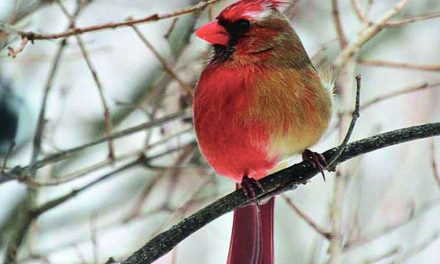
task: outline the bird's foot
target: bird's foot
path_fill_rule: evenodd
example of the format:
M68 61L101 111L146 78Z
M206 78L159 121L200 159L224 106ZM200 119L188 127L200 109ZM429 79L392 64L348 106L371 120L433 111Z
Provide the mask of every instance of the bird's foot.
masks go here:
M259 181L253 178L251 178L246 175L244 175L242 180L241 185L240 183L244 195L249 199L255 201L257 204L258 206L257 194L256 190L259 190L264 192L264 188L263 187Z
M312 151L308 149L306 149L302 154L303 161L305 161L311 164L314 168L319 170L323 177L324 181L326 180L325 176L324 171L327 166L327 162L325 158L322 154L315 152Z

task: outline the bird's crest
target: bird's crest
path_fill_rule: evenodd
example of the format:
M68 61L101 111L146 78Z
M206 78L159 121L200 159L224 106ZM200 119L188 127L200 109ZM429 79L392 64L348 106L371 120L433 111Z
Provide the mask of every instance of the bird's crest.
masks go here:
M273 0L241 0L229 6L222 11L218 17L219 19L223 19L232 21L246 17L253 18L255 15L270 9L279 7L282 5L287 3L287 1Z

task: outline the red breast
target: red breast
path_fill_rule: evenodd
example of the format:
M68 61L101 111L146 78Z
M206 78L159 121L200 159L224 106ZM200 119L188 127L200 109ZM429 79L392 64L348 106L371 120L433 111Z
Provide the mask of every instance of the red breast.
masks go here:
M262 122L248 117L252 106L252 98L255 93L254 84L255 68L251 66L245 66L239 70L221 65L209 65L202 74L197 87L193 108L195 128L201 151L209 163L218 173L240 182L244 174L258 179L266 175L266 172L276 165L279 157L269 157L267 149L269 142L269 131Z

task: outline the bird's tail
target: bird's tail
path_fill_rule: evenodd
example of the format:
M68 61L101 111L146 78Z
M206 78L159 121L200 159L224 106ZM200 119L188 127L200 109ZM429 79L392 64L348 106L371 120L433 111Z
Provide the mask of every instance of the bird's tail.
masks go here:
M274 264L274 258L273 222L274 214L274 197L273 197L258 208L257 204L252 204L238 209L234 211L233 225L228 259L227 264Z

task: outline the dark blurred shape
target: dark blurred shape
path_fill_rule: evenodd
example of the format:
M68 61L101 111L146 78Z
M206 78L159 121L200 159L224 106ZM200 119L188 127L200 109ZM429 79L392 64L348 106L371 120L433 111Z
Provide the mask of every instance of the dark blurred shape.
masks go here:
M11 146L15 143L17 133L19 117L19 108L22 104L22 100L18 97L8 83L3 80L0 80L0 154L6 154L9 150Z

